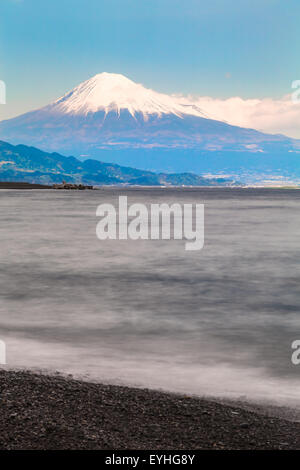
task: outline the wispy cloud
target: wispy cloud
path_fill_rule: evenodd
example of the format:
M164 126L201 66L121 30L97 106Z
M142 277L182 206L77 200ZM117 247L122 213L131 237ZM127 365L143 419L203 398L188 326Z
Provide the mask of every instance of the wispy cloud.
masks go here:
M207 116L213 119L221 120L231 124L243 127L252 128L270 133L281 133L296 138L300 138L300 104L296 104L292 102L291 95L287 95L282 98L277 100L269 98L261 99L245 99L238 97L232 97L228 99L219 99L208 97L180 97L180 101L186 101L186 99L200 107Z

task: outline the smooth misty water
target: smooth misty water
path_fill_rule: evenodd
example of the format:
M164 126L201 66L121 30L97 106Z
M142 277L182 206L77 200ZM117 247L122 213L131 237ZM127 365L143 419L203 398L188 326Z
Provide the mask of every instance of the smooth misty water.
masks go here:
M99 241L95 236L97 204L104 202L117 202L120 191L107 189L93 192L37 191L0 191L1 286L0 323L0 339L6 340L8 366L37 368L74 374L84 379L151 387L196 394L273 400L300 406L300 368L291 364L291 341L300 338L299 306L300 302L300 191L263 189L241 190L214 189L198 190L134 190L120 192L129 196L129 202L205 203L205 247L199 252L185 252L183 241Z

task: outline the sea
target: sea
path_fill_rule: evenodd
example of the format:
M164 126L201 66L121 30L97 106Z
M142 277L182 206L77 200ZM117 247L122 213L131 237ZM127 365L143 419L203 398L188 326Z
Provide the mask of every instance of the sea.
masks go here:
M6 369L26 369L70 376L87 381L143 387L199 396L267 403L300 409L300 366L292 363L292 343L300 338L300 191L295 189L249 188L103 188L95 191L35 190L0 190L0 340L6 344ZM117 208L120 194L128 196L128 204L141 203L148 207L156 203L205 204L205 239L203 249L195 251L185 250L185 240L99 240L96 235L97 207L105 202Z

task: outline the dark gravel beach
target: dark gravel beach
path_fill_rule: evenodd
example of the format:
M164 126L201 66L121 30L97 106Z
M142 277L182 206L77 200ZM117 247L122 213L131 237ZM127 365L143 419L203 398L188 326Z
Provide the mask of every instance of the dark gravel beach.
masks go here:
M236 407L205 400L141 389L81 382L56 376L55 377L24 372L0 371L1 410L0 417L0 449L102 449L110 450L133 449L187 449L300 449L300 423L269 417Z

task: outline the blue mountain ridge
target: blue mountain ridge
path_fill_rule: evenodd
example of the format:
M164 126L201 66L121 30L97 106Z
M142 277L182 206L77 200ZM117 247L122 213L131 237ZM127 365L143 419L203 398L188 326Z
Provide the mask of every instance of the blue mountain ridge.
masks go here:
M170 186L231 186L233 182L225 178L216 178L208 179L191 173L173 174L155 173L98 161L90 159L83 161L78 160L74 157L66 157L56 153L46 153L36 148L23 145L14 146L6 142L0 141L0 181L5 182L13 181L47 185L60 182L63 180L73 183L80 183L96 185L130 185L159 186L163 185Z

